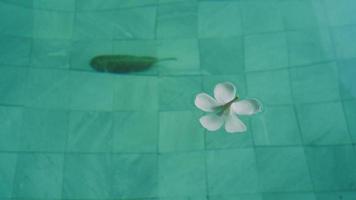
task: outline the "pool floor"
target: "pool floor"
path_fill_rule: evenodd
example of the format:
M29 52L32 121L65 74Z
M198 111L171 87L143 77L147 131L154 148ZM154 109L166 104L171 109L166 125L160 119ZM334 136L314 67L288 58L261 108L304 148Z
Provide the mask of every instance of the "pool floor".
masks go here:
M42 0L0 0L0 200L7 200L356 200L356 192L356 2L352 0L65 0L58 1ZM240 98L256 98L263 104L263 112L250 116L240 116L247 127L247 132L231 134L222 129L212 132L206 130L199 124L199 118L205 114L194 105L195 96L203 91L213 96L214 85L222 82L233 82ZM146 71L127 74L100 73L89 66L90 58L104 54L118 54L178 59L158 63Z

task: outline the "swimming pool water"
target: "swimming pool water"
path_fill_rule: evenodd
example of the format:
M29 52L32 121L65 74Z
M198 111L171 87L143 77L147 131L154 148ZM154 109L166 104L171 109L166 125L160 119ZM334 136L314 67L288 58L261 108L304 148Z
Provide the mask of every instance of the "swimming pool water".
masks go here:
M13 200L233 200L356 200L356 192L356 2L352 0L60 0L0 0L0 199ZM263 103L263 112L251 117L241 117L248 128L247 133L229 134L222 129L216 132L207 132L198 122L203 113L194 106L195 95L201 92L212 94L215 84L227 81L234 83L241 98L256 97ZM100 54L128 54L141 56L176 57L177 61L162 62L145 72L118 75L93 71L89 65L90 58Z

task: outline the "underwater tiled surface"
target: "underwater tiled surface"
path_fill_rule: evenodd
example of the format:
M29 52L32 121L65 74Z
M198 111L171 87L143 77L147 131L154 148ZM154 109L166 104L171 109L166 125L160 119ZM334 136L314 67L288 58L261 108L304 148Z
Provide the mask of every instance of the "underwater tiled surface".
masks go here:
M111 166L111 156L105 154L103 155L84 155L75 154L71 155L65 155L65 165L63 169L62 197L71 199L86 198L90 199L97 198L108 198L110 195L110 187L112 175ZM92 174L95 174L95 178L93 178Z
M329 63L323 64L312 65L308 67L301 67L290 70L290 73L294 97L294 101L298 103L308 103L328 101L334 101L339 99L339 87L337 73L337 67L335 63Z
M243 29L245 33L250 34L267 32L274 31L281 31L284 29L283 20L282 16L279 2L276 0L271 0L267 1L245 1L241 2L241 10L243 21Z
M276 105L291 104L293 100L291 89L290 78L291 80L288 70L273 70L271 71L266 71L255 73L251 73L247 74L247 90L248 96L253 97L257 97L263 99L264 104L272 105Z
M63 154L57 154L59 155L43 153L45 154L30 153L32 154L22 154L18 156L16 167L16 172L13 185L12 197L19 198L26 198L53 199L60 198L62 194L62 190L61 188L62 184L63 172Z
M207 1L205 2L203 1L198 3L198 30L200 38L212 38L231 37L238 36L242 34L242 17L240 13L241 7L239 3L231 1ZM234 19L234 23L229 23L230 19Z
M71 152L106 152L110 151L112 146L113 130L113 120L112 113L108 112L79 111L73 111L68 114L68 127L67 146L67 150ZM97 134L99 132L102 134Z
M280 32L273 32L271 33L266 33L254 35L247 35L244 42L245 46L245 63L246 71L257 71L273 69L280 68L284 68L288 66L288 57L287 38L286 33Z
M355 44L356 28L356 3L352 0L95 0L27 0L0 0L0 199L11 200L227 200L355 200L356 196L356 50ZM263 103L263 112L251 117L240 117L249 129L243 134L230 134L222 130L207 133L197 121L202 114L193 103L196 94L203 91L212 94L215 84L228 81L235 84L240 98L258 98ZM96 55L113 53L174 58L178 60L160 62L147 71L131 74L111 74L95 72L89 65L90 59Z
M185 196L183 195L193 196L206 195L206 185L205 162L204 152L189 152L187 153L162 154L159 159L159 180L160 186L159 191L159 195L163 197L176 196Z
M318 29L310 29L304 30L306 29L292 31L288 32L287 35L289 47L289 64L292 66L305 65L323 61L330 60L334 58L334 54L331 37L329 32L323 28Z
M215 39L217 38L207 39L201 39L199 44L200 49L201 69L205 72L213 75L222 74L239 74L244 71L243 56L243 42L241 37L232 37L230 38L223 38ZM218 67L222 65L226 66L224 68Z
M253 129L253 133L254 141L256 145L301 145L301 140L300 131L298 127L298 121L296 117L296 113L291 105L281 105L279 106L265 106L264 114L252 119L251 122ZM284 120L283 124L279 123Z
M258 182L257 167L255 155L253 148L242 148L244 149L224 150L219 150L211 151L207 152L207 173L209 194L216 195L231 195L249 193L253 193L258 191ZM236 156L237 153L240 156Z
M157 152L158 147L159 129L159 117L156 111L139 111L135 112L125 111L114 113L113 120L113 126L112 151L120 153L153 153ZM144 121L147 123L137 124L142 121Z
M307 191L312 190L312 183L309 174L308 167L303 149L302 147L280 147L270 148L260 147L256 149L257 166L259 173L260 186L262 191L269 192L294 191ZM289 163L291 162L295 163L292 165Z

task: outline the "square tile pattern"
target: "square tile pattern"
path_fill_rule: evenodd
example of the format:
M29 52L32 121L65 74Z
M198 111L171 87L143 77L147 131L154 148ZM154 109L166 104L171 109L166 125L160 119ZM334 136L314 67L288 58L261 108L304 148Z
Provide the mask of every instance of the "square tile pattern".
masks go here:
M356 200L356 46L354 40L356 33L356 2L352 0L107 0L66 0L56 1L36 0L24 1L2 0L0 6L0 199L9 200L70 200L248 200ZM222 129L213 133L207 132L198 122L203 113L194 106L194 97L200 92L213 93L214 85L225 80L234 83L240 98L257 98L263 103L263 112L253 116L240 116L249 129L244 134L228 134ZM158 62L147 71L128 74L96 73L89 64L92 57L106 54L127 54L175 59Z

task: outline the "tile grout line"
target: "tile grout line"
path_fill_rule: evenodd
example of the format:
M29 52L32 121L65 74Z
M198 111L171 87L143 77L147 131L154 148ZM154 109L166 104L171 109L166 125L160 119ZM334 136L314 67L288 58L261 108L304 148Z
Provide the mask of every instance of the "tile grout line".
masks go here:
M346 146L355 145L355 143L345 143L343 144L321 145L267 145L259 145L249 146L237 148L210 148L205 151L209 151L207 152L217 151L236 150L247 149L255 147L262 148L286 148L291 147L289 148L308 147L310 148L315 147L317 148L322 147L342 147ZM26 154L63 154L67 155L71 154L80 155L104 155L109 153L111 152L93 152L89 151L85 152L71 151L66 152L58 151L0 151L0 153L19 154L17 153ZM158 153L154 152L114 152L113 155L136 155L140 154L145 155L155 155ZM177 153L189 153L200 152L204 152L204 150L192 150L190 151L172 151L160 153L161 154L165 154L167 155Z
M73 8L75 9L79 12L77 13L84 13L103 12L110 12L126 10L130 10L134 9L150 7L154 6L159 3L151 3L149 4L140 5L130 6L123 6L112 9L100 9L96 10L92 9L78 9L77 7ZM56 12L61 13L70 13L74 11L72 10L61 9L45 8L36 8L33 4L31 7L15 3L11 3L7 1L3 1L0 3L16 7L18 7L31 10L40 11ZM172 4L175 2L170 2L172 3L164 3L167 4ZM75 1L75 3L76 5L78 1Z
M207 145L207 135L208 133L206 129L204 128L203 134L204 148L204 165L205 171L204 175L205 177L205 193L206 200L209 200L210 198L209 183L209 179L208 160L208 153L209 153ZM201 44L201 40L199 37L199 23L200 19L199 14L200 6L200 2L196 2L196 14L197 12L196 19L197 20L196 35L198 52L199 64L199 69L202 70L202 61ZM201 74L200 76L201 80L200 86L202 91L204 91L204 84L206 76L206 75Z
M355 146L353 142L353 137L351 133L349 121L346 113L345 102L347 102L342 96L341 89L340 70L340 61L352 59L353 58L339 58L337 51L334 34L333 33L333 29L336 28L351 27L349 26L353 27L356 25L351 25L331 26L330 23L330 17L328 12L327 11L325 1L321 1L322 5L325 11L326 16L328 24L328 30L331 41L331 45L332 43L334 57L335 57L337 61L336 64L336 71L338 83L338 88L339 96L341 103L342 109L347 131L350 138L351 144L353 146ZM353 101L355 99L350 99L350 101ZM356 154L356 150L354 147L354 151Z
M258 158L257 154L255 141L253 128L252 125L251 120L248 120L248 124L250 125L250 129L251 131L249 132L251 140L251 147L247 147L246 149L250 149L253 151L253 155L255 168L257 182L256 189L256 193L259 193L262 199L262 194L261 194L263 190L261 184L261 177L260 172L258 169ZM241 22L241 26L242 32L240 37L241 37L242 52L244 61L243 62L243 67L244 71L243 73L244 81L244 85L245 95L249 97L249 90L247 78L245 57L246 55L245 48L246 50L246 45L245 41L247 36L245 34L244 25L244 21L242 11L241 12L242 6L240 2L239 7Z
M70 112L68 111L66 111L67 118L66 125L67 123L66 128L65 143L62 155L62 168L61 191L61 196L62 200L64 197L64 193L65 177L66 170L67 164L66 166L67 157L67 153L66 153L68 149L69 137L70 119Z
M325 1L321 1L322 5L325 11L326 16L328 24L328 26L327 28L333 49L333 54L337 61L336 64L336 74L338 82L337 84L338 86L338 93L342 110L345 123L346 123L346 129L348 133L349 139L351 142L351 146L354 146L353 141L353 136L352 136L349 122L347 114L346 115L345 101L342 96L341 88L340 69L341 68L340 64L340 60L349 60L347 59L340 59L338 54L337 51L335 39L334 35L333 30L334 27L330 26L330 17L328 12L327 11ZM353 149L354 153L356 153L356 149L354 147Z
M204 172L205 180L205 189L206 195L205 195L207 200L209 200L210 199L209 194L210 194L209 187L209 178L208 161L208 155L210 151L208 151L207 140L207 134L209 134L207 130L204 128L203 134L204 150L204 160L205 174ZM201 76L201 89L204 90L204 85L205 77L203 76Z
M70 110L70 106L72 99L72 93L68 91L68 105L66 109L64 109L66 113L67 117L67 129L66 133L65 142L62 158L62 167L61 198L63 199L65 195L65 183L66 179L65 178L65 174L67 170L67 152L69 148L70 128L70 115L72 111ZM68 85L70 84L71 74L70 75L72 53L75 29L75 25L77 18L77 1L74 1L74 8L73 12L68 12L73 14L72 15L71 39L66 39L66 41L70 42L70 46L68 50L69 56L67 59L68 68L64 69L67 73L67 81L66 79Z
M290 90L290 94L292 98L292 106L296 123L297 125L299 136L299 137L301 144L300 148L302 148L304 157L305 164L307 165L308 175L310 182L311 186L311 190L314 195L312 196L315 196L315 182L312 176L312 171L310 166L310 162L308 162L308 160L307 155L305 147L304 139L300 123L300 119L297 111L297 105L296 107L295 97L292 80L292 72L290 72L294 69L289 68L287 69L288 77L288 81ZM289 66L290 64L290 41L288 35L286 35L287 51L287 62ZM286 20L287 19L283 18L283 24L285 28L286 26Z
M21 89L24 90L20 93L25 96L26 92L25 89L27 89L27 81L29 81L29 68L32 61L32 54L34 43L34 16L32 12L31 19L30 18L31 22L32 22L31 27L31 38L23 37L26 39L30 39L30 44L28 56L28 65L22 70L25 70L25 79ZM11 198L15 198L17 197L16 186L16 182L18 178L19 174L20 164L21 153L16 153L16 158L15 171L13 176L12 185ZM21 129L24 125L24 113L25 103L18 105L21 109L21 120L19 138L20 140L18 144L17 142L17 148L19 149L22 144L21 143L23 134ZM20 38L24 38L22 37L20 37Z
M300 127L298 115L296 106L293 102L293 110L296 118L297 124L299 131L299 135L302 140L302 145L306 161L307 163L307 159L304 147L306 147L307 146L303 144L304 140L302 136L301 127ZM159 118L160 110L158 110L157 113L157 136L158 134L157 141L157 153L158 167L159 165L159 130L160 122ZM204 133L204 141L205 163L205 170L207 174L207 161L206 154L207 150L206 137L206 133ZM291 75L290 69L286 69L288 70L289 82L292 94L293 101L294 101L294 97L293 93ZM253 148L255 155L255 157L256 161L257 161L255 148L259 146L255 144L255 141L253 137L253 130L252 130L251 135L253 144ZM199 75L196 77L202 77L201 86L202 88L203 86L203 76L205 75ZM65 158L66 155L73 153L71 152L66 152L62 154ZM32 61L32 49L30 51L30 64ZM309 175L312 182L313 182L310 172L310 167L308 164L309 171ZM245 78L245 84L246 94L247 92L247 82ZM342 102L344 117L345 115L345 120L346 118L344 110L344 103ZM207 197L209 200L209 195L208 186L207 189ZM16 167L17 169L18 160L19 155L18 157L17 155ZM63 170L64 171L64 168L65 161L63 158ZM63 192L63 182L62 180L62 194ZM19 154L22 152L20 151L14 153ZM111 154L109 155L116 155L112 152L110 152ZM289 62L289 52L288 54L288 64ZM69 137L69 132L67 132L67 137ZM77 13L77 7L74 12ZM32 37L31 41L33 42L34 38ZM61 173L63 177L64 176L64 172ZM66 138L66 145L68 145L67 142L68 142ZM113 149L113 145L112 144L111 150ZM340 82L338 83L339 87L340 87ZM351 134L349 130L348 129L348 133ZM208 181L206 181L207 186L208 185ZM200 48L198 47L199 52L200 52ZM244 48L244 44L242 44L243 46L243 50ZM287 48L287 51L289 51L289 48ZM136 153L140 155L142 154L140 153ZM331 146L336 146L334 145L328 145ZM74 26L73 28L72 32L74 30ZM315 189L312 190L315 192ZM157 17L156 15L156 19L157 21ZM155 30L157 31L157 27ZM338 79L340 78L338 75ZM32 153L34 152L30 152L28 153ZM43 153L47 153L49 152L45 152ZM17 172L16 168L15 172ZM207 179L207 175L206 173L206 177ZM67 147L64 148L67 149ZM72 38L73 40L73 35ZM288 41L287 44L288 46ZM340 89L339 92L340 94ZM159 104L159 99L158 102ZM174 153L176 152L171 152ZM97 154L100 155L102 154ZM159 172L159 167L158 170ZM257 172L258 174L258 169ZM252 125L251 128L252 129Z
M161 76L160 70L156 68L157 72L157 74L155 74L154 78L155 76L157 91L156 89L157 95L156 103L157 105L156 118L156 140L157 142L156 147L156 151L155 155L157 156L156 164L156 168L157 172L156 179L157 183L156 188L156 196L157 198L161 198L161 184L160 179L161 175L160 162L161 158L160 149L160 133L161 135L160 126L160 115L161 115L159 107L160 107L160 94L159 87ZM155 49L155 55L158 56L158 34L158 21L160 4L157 2L155 10L155 17L154 32L154 36L153 40L156 48Z

